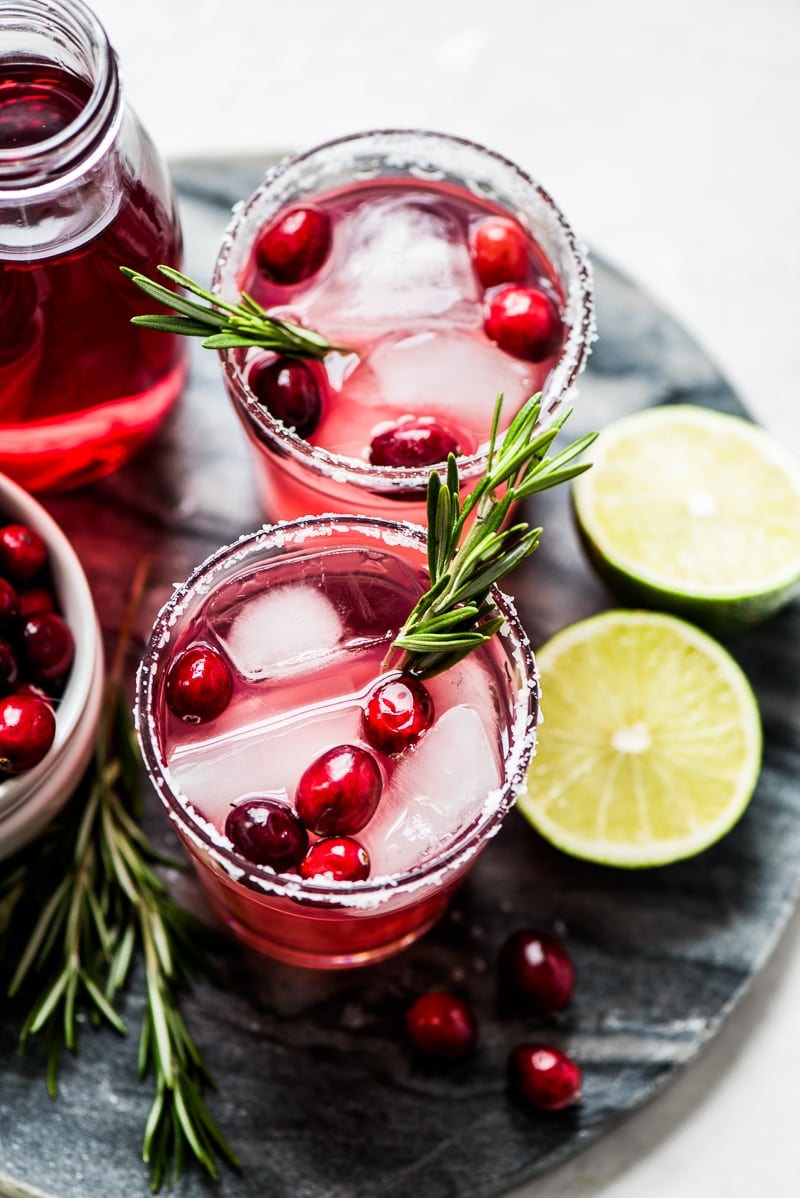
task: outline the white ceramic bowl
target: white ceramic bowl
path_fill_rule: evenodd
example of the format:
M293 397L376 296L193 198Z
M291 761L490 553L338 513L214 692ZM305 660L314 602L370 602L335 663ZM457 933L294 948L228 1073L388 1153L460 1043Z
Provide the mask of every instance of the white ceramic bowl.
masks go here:
M103 650L99 624L91 592L81 564L71 544L59 527L38 502L4 475L0 474L0 526L11 523L23 523L36 531L47 544L53 584L64 616L75 638L75 657L64 693L57 707L55 740L46 757L32 770L0 781L0 859L11 855L39 833L73 793L91 757L100 712L103 687Z

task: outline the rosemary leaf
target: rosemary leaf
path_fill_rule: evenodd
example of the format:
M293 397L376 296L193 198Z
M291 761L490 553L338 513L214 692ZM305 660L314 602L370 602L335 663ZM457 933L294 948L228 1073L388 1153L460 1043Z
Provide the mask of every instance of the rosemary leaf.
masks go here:
M521 522L505 528L508 516L521 499L575 477L589 467L587 463L574 463L574 459L593 443L595 434L585 435L550 459L546 455L570 412L560 413L547 428L537 432L542 396L531 397L512 420L502 439L498 435L502 399L499 395L493 416L485 475L461 502L457 460L449 455L445 481L435 470L430 476L427 493L429 588L408 616L383 665L394 665L426 677L445 671L501 628L503 620L487 600L490 590L537 548L542 530Z
M131 317L131 323L140 327L153 329L157 331L170 332L181 335L208 337L208 325L188 316L176 316L172 317L166 316L144 315Z
M352 352L348 347L335 345L320 333L300 326L268 313L252 296L242 293L237 304L228 303L179 271L160 264L158 269L169 281L188 292L190 296L182 295L145 275L124 266L119 267L125 277L152 299L180 315L151 314L132 317L132 323L156 331L204 338L203 347L216 350L255 347L266 349L285 357L301 359L322 359L331 352Z

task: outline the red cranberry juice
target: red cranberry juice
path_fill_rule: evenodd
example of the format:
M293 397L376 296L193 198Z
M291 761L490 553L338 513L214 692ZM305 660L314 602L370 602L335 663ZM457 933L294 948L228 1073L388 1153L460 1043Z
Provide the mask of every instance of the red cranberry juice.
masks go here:
M324 368L313 368L321 394L321 412L313 428L297 430L313 444L337 454L380 465L427 465L444 458L448 450L470 455L487 441L498 393L504 393L503 428L525 400L542 388L557 359L564 339L560 316L564 300L555 272L537 242L502 210L456 186L387 178L316 197L313 207L328 218L331 232L330 249L318 269L297 283L278 282L264 267L257 242L239 285L264 305L319 331L354 352L329 355ZM557 336L532 359L525 353L507 352L491 326L492 302L510 283L519 289L536 289L551 308ZM426 461L392 459L376 455L385 432L421 421L434 424L446 449ZM475 248L483 225L500 217L523 246L521 259L482 269ZM250 352L250 385L260 399L258 374L264 370L264 355ZM262 402L280 417L266 396Z
M434 858L478 817L490 792L502 784L502 762L507 739L503 685L490 656L481 650L426 684L434 704L434 722L411 750L395 755L380 752L366 739L361 716L394 636L425 585L423 573L385 551L333 550L262 568L219 586L169 648L171 662L193 646L208 645L226 657L233 675L233 695L225 711L211 722L192 726L172 715L162 697L156 700L158 735L173 785L189 802L189 814L223 846L227 816L242 801L261 795L294 807L300 777L323 754L342 745L361 746L377 760L384 784L376 812L355 838L370 856L370 881L400 875ZM418 935L441 911L453 882L434 893L424 887L401 913L388 906L346 913L334 908L315 913L301 903L267 898L258 885L236 885L216 870L209 896L228 919L233 909L238 933L268 952L302 964L363 953L375 959L405 935ZM216 888L221 883L229 891L221 903Z
M150 274L159 262L179 266L182 246L173 215L140 180L123 174L118 205L110 222L89 240L52 256L27 260L0 255L0 469L32 489L79 484L117 467L151 435L179 393L184 371L184 350L175 338L149 333L130 324L131 316L147 311L147 302L118 271L121 264L132 264ZM43 141L66 129L87 102L90 88L87 82L49 63L4 61L0 86L0 148L6 150Z

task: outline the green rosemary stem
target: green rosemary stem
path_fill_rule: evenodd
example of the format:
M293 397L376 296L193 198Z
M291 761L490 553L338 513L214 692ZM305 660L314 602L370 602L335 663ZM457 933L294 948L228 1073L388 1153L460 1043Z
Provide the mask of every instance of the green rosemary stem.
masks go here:
M237 1158L208 1110L203 1091L214 1083L180 1012L181 999L198 973L209 968L200 947L208 935L200 923L175 903L155 868L168 862L154 850L138 823L141 807L141 764L121 675L125 646L145 577L139 573L118 649L108 675L94 759L75 795L43 836L0 871L0 965L10 973L6 992L15 997L27 986L37 994L20 1033L20 1050L40 1036L45 1048L48 1093L56 1095L62 1050L77 1051L81 1012L86 1011L94 1025L105 1022L121 1035L128 1031L118 1005L137 959L144 959L147 1002L140 1040L139 1071L153 1076L154 1097L144 1131L142 1154L150 1169L153 1190L179 1176L188 1153L215 1179L220 1159L237 1168Z
M321 334L271 314L251 296L243 292L238 302L233 304L224 301L181 272L163 264L156 268L168 280L203 302L182 295L143 274L123 266L119 269L139 290L179 315L147 315L132 317L132 324L158 331L203 338L202 347L219 350L235 348L258 347L288 358L312 360L322 359L331 352L352 353L348 347L334 344Z
M451 454L444 479L435 471L430 475L427 495L429 588L415 606L393 644L383 666L411 671L425 678L444 671L492 637L504 622L489 598L491 588L536 550L543 530L522 520L508 526L510 513L522 499L570 480L590 467L573 460L593 443L596 434L585 435L551 458L546 455L570 413L567 409L544 430L538 427L542 396L538 395L526 401L500 440L498 434L502 397L498 397L491 430L485 475L471 493L461 500L457 461Z

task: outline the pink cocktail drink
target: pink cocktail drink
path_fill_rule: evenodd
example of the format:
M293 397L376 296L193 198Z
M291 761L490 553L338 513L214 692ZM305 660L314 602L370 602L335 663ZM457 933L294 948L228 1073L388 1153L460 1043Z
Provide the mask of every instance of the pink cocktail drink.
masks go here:
M33 490L79 485L120 465L154 433L177 397L185 372L185 347L173 336L153 338L129 322L147 306L119 273L120 262L152 272L158 263L180 265L181 237L175 203L166 170L146 135L123 102L114 55L96 18L78 2L21 0L4 20L0 16L0 469Z
M529 395L543 392L542 419L549 419L572 387L584 363L594 330L588 262L565 220L549 196L513 164L477 145L432 133L400 131L361 134L325 145L280 165L237 213L217 262L212 289L227 302L246 291L271 312L318 331L339 348L320 363L289 362L252 348L225 350L222 355L226 386L252 443L264 505L273 517L288 518L329 510L422 520L428 472L454 452L467 490L482 476L496 398L504 393L502 432Z
M419 937L441 914L461 876L500 825L524 776L535 733L537 689L529 647L508 599L495 599L506 621L503 631L451 669L414 687L425 696L421 720L412 732L387 734L375 699L409 680L387 665L392 639L427 583L422 532L379 520L323 517L265 529L216 554L174 595L157 621L138 681L138 725L149 771L214 907L237 935L267 954L301 965L340 967L381 959ZM205 653L224 663L222 691L207 672L210 707L186 707L175 683L182 667ZM264 858L258 841L277 811L270 853ZM352 777L355 785L331 801L330 786Z

